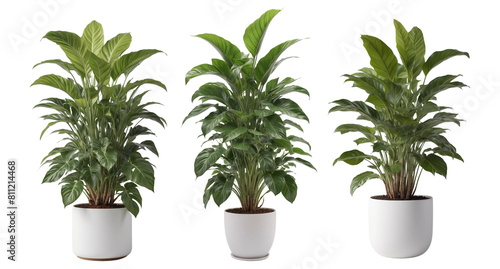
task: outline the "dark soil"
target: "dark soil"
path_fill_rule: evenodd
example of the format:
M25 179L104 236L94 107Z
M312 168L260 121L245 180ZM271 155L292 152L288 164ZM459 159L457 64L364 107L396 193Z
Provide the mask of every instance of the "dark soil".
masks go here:
M225 210L230 213L241 214L258 214L274 212L276 210L269 208L261 208L255 211L243 211L243 209L241 208L234 208L230 209Z
M126 207L122 204L103 205L95 206L96 205L91 205L87 203L88 204L76 204L75 207L82 208L123 208Z
M429 197L423 196L413 196L408 199L391 199L386 195L380 195L378 196L372 196L371 198L379 200L396 200L400 201L409 200L424 200L429 199Z

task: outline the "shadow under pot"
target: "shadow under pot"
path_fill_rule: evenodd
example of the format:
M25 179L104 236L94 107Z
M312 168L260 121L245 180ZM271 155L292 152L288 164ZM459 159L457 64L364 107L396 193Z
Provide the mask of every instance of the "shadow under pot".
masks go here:
M433 199L429 196L420 196L413 200L385 200L380 198L380 196L374 196L370 198L369 209L369 230L371 245L377 253L383 256L393 258L409 258L418 256L426 252L430 245L432 240L433 224Z
M72 220L72 233L73 251L76 256L82 259L88 260L103 261L115 260L123 258L130 254L132 249L132 217L128 210L121 204L117 204L115 208L89 208L84 204L73 205Z
M263 208L261 213L238 213L242 210L239 208L235 208L225 210L224 218L226 239L231 251L231 255L236 259L253 261L266 259L268 256L274 240L276 227L276 211L273 209Z

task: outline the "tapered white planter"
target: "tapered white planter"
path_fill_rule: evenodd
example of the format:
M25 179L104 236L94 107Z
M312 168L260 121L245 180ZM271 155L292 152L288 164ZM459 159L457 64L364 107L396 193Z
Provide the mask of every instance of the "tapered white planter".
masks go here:
M232 256L237 259L248 260L262 260L267 258L275 237L276 221L276 212L274 209L272 212L256 214L245 214L231 213L226 210L224 218L226 239L230 248Z
M126 208L82 208L74 206L72 221L73 250L74 254L80 258L90 260L114 260L126 257L132 251L132 219L131 215Z
M372 246L376 252L383 256L393 258L408 258L418 256L426 252L430 245L432 240L433 220L433 200L431 196L426 196L427 199L419 200L383 200L370 198L369 213L369 225L370 239Z

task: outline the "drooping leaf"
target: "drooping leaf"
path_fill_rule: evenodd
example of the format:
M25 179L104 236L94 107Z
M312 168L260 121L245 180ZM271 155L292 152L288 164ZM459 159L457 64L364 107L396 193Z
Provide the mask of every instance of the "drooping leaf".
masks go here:
M195 36L201 38L205 40L211 44L220 54L227 63L231 66L232 66L235 60L240 58L241 56L241 51L234 45L232 43L221 37L213 34L202 34Z
M196 176L198 177L202 176L205 172L213 166L222 155L223 153L223 148L221 147L216 148L218 149L211 148L207 148L202 150L198 155L195 160L194 168Z
M265 173L264 177L264 181L268 188L276 195L280 193L283 189L286 183L285 177L286 173L282 171L276 171L272 173Z
M80 76L84 76L88 73L89 69L88 61L90 56L89 57L89 52L81 40L79 36L73 33L64 31L50 31L43 37L59 45L75 68Z
M56 88L61 90L70 96L71 98L76 99L82 98L81 92L79 92L78 88L75 87L75 83L72 79L66 78L64 78L58 75L52 74L47 74L49 75L44 75L39 78L33 82L34 83L30 86L37 85L44 85Z
M145 60L154 55L163 51L152 49L144 49L146 50L141 50L129 53L121 56L118 60L114 62L111 74L112 79L115 80L121 75L123 74L127 76L138 66Z
M278 138L278 139L287 137L286 136L286 129L283 122L279 116L275 114L263 119L263 126L266 133L267 134L274 138Z
M136 184L132 182L128 182L123 187L119 189L121 192L121 196L120 196L123 203L129 212L131 212L136 218L139 212L139 205L143 206L142 205L142 196L141 196Z
M201 104L193 108L193 109L184 119L182 123L184 124L184 122L188 119L192 117L194 117L202 113L208 109L216 106L213 104Z
M70 183L64 184L61 189L61 194L64 206L65 207L71 204L77 200L79 198L83 191L83 181L79 180L77 180Z
M296 198L297 194L297 186L295 180L296 179L292 176L287 174L284 175L285 181L285 185L283 186L282 193L286 200L287 200L291 203L293 203Z
M375 173L370 171L366 171L354 177L351 183L350 188L350 194L353 195L356 190L367 182L368 180L376 178L379 178L379 175Z
M214 183L212 187L211 193L215 203L219 206L228 199L231 194L233 185L234 183L234 177L230 176L231 177L225 177L221 174L218 174Z
M104 167L108 170L109 170L114 166L117 161L118 157L118 152L115 150L107 150L105 151L101 149L95 152L98 162Z
M273 48L262 58L258 62L255 68L255 78L258 84L265 84L270 76L274 71L279 58L284 51L292 45L301 40L299 39L294 39L282 43L278 45Z
M459 51L454 49L448 49L441 51L437 51L432 54L431 55L423 65L422 69L423 69L424 74L426 75L435 67L444 61L455 56L459 56L462 55L466 56L470 58L468 53L466 52Z
M339 161L343 161L351 165L356 165L362 162L363 160L372 158L372 156L364 154L364 153L358 150L350 150L352 151L347 151L343 153L334 161L333 165L334 165Z
M154 192L154 186L155 180L154 175L154 171L153 167L149 161L141 156L139 153L135 152L130 157L123 165L122 170L127 179L132 181L139 185L148 189Z

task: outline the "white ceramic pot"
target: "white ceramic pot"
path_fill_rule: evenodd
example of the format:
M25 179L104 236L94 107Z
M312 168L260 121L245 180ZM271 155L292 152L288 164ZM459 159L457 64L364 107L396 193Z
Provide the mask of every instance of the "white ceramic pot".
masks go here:
M224 217L226 238L233 257L237 259L248 260L262 260L267 258L275 237L276 221L276 212L273 208L273 211L268 213L252 214L245 214L231 213L226 210Z
M369 209L369 227L370 239L372 246L376 252L383 256L393 258L408 258L418 256L426 252L430 245L432 240L433 222L433 200L431 196L426 196L427 199L419 200L383 200L370 198Z
M126 208L81 208L73 205L72 220L72 232L73 250L74 254L80 258L90 260L114 260L126 257L132 251L132 219L131 215Z

